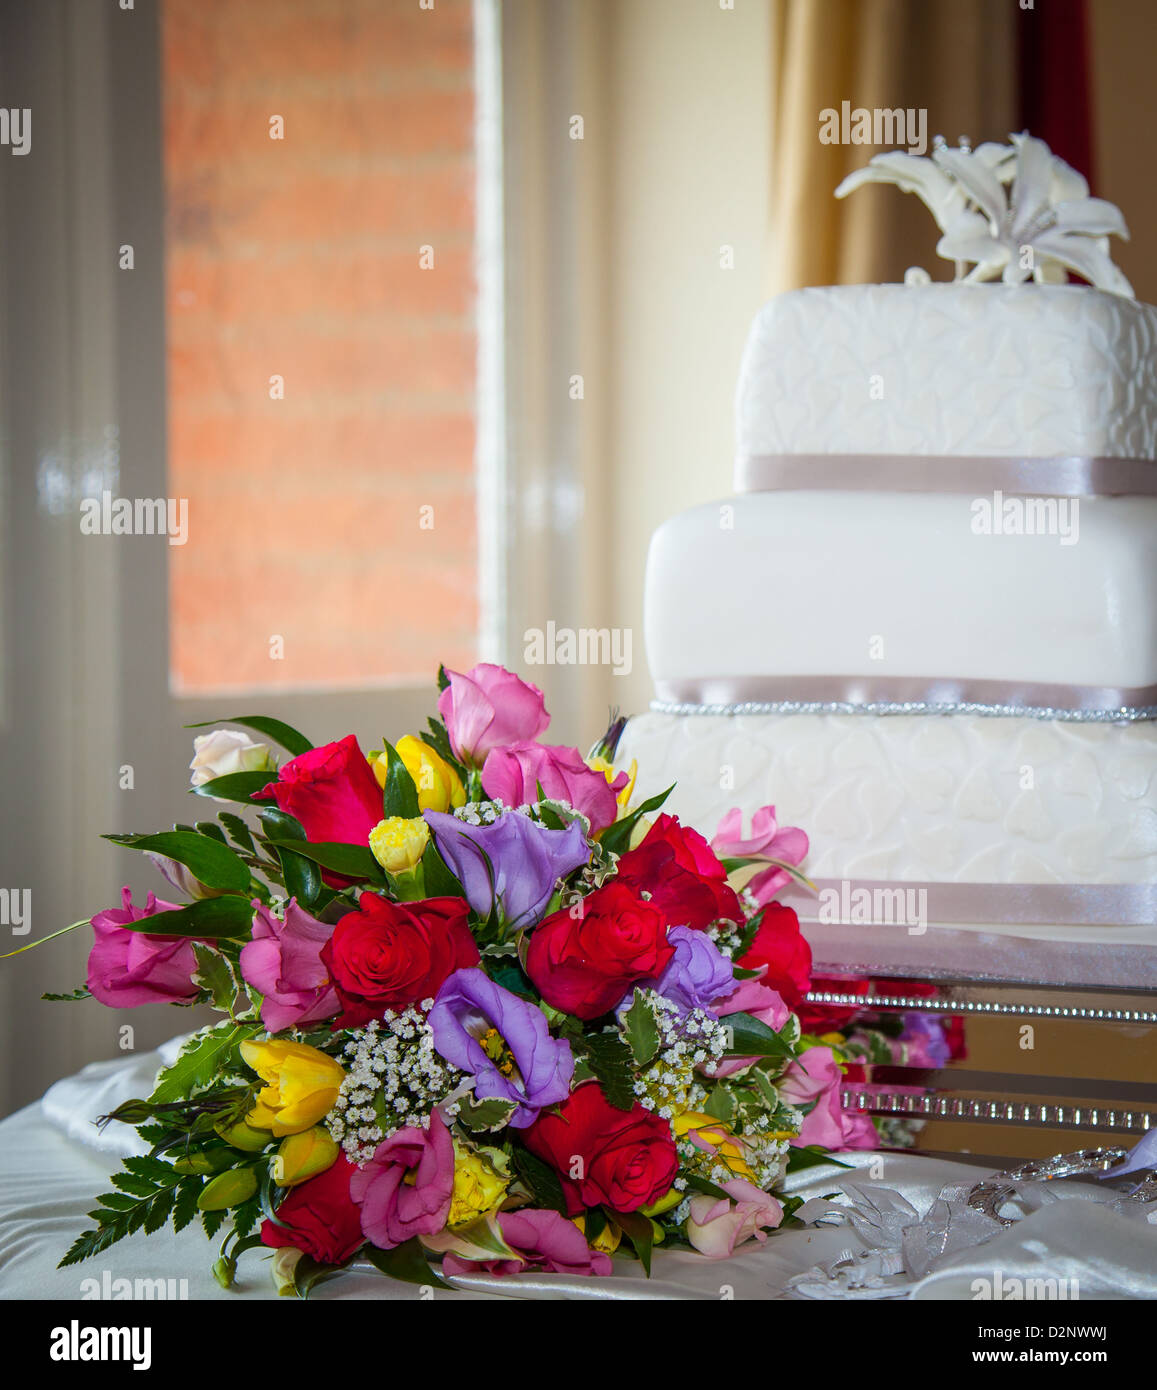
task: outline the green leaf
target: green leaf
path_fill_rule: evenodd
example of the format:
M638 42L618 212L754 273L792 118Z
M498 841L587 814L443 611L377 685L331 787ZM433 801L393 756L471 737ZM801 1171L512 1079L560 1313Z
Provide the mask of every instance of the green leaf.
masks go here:
M587 1035L582 1038L587 1058L608 1102L617 1109L630 1111L638 1101L633 1089L634 1077L634 1060L630 1049L617 1032Z
M247 938L250 934L253 915L252 904L245 898L232 895L198 901L180 909L156 914L124 925L125 929L156 935L213 938Z
M311 750L313 746L302 734L291 726L279 720L267 716L255 715L256 716L229 717L190 724L183 727L191 729L201 728L228 723L240 725L259 733L279 744L296 757Z
M100 1195L97 1199L99 1207L88 1215L97 1223L95 1229L82 1232L59 1263L62 1268L92 1257L142 1227L147 1235L160 1229L174 1212L179 1198L183 1204L186 1187L195 1193L203 1186L200 1176L180 1174L169 1165L154 1159L129 1158L123 1163L128 1175L119 1173L115 1181L125 1190Z
M411 819L417 818L420 814L418 793L412 777L393 745L383 738L383 746L387 759L387 770L383 795L384 814L387 818L395 816Z
M634 809L627 815L604 830L600 838L600 842L604 848L618 854L622 853L627 849L632 834L639 819L662 806L674 788L673 784L664 791L650 798Z
M654 1230L651 1220L638 1212L619 1212L608 1213L630 1241L649 1278L651 1271L651 1261L654 1238Z
M535 1205L548 1208L566 1215L567 1207L560 1178L552 1167L524 1148L515 1147L512 1152L512 1160L519 1177L531 1194Z
M210 797L252 805L252 797L278 778L275 771L265 771L263 772L243 772L228 774L190 788L191 793L199 796Z
M250 854L256 854L256 847L249 827L245 821L234 813L226 812L218 812L218 818L235 844L244 851Z
M741 1012L727 1015L722 1021L727 1035L726 1056L775 1056L790 1057L794 1055L791 1048L780 1035L765 1024L748 1014Z
M517 1106L516 1102L495 1098L489 1098L476 1103L463 1103L458 1116L459 1122L467 1129L475 1133L495 1131L506 1127Z
M256 1024L237 1025L225 1023L188 1040L173 1063L159 1072L149 1103L154 1105L187 1099L212 1084L223 1073L237 1070L243 1066L238 1049L241 1042L254 1036L260 1030Z
M336 1265L327 1265L319 1262L304 1253L293 1269L293 1287L301 1299L307 1299L312 1290L318 1285L338 1277L346 1267L349 1261Z
M199 941L194 941L192 945L196 963L196 969L192 977L193 983L209 992L213 1006L228 1013L236 997L238 986L228 960L217 951Z
M489 953L484 952L489 962L493 958L493 963L487 965L487 972L494 983L507 990L523 998L537 1000L536 992L515 960L498 957L491 958Z
M249 869L226 844L209 838L202 833L179 831L170 831L149 835L107 835L103 837L121 846L164 856L185 866L202 883L210 888L222 891L243 893L248 890L250 878Z
M63 1002L71 1002L78 1001L92 997L89 989L85 986L81 986L69 993L45 993L40 996L42 1001Z
M450 680L444 665L440 663L437 675L437 688L440 693L450 686Z
M364 1248L364 1255L380 1272L398 1280L422 1286L433 1286L447 1289L451 1287L432 1269L420 1241L415 1237L389 1250L382 1250L369 1244Z
M766 1072L760 1066L751 1069L747 1076L753 1088L758 1094L759 1099L770 1109L778 1108L779 1102L778 1091Z
M620 1026L637 1067L643 1067L652 1060L659 1048L659 1032L654 1013L642 991L636 988L634 992L634 1001L621 1020Z
M287 839L270 837L269 844L275 849L289 849L307 858L325 869L351 879L382 884L386 882L385 874L368 847L336 842L306 843Z
M718 1084L712 1089L704 1106L704 1112L719 1120L729 1123L733 1121L738 1112L738 1103L733 1093L724 1085Z
M816 1144L806 1146L791 1146L787 1156L786 1171L790 1173L817 1166L832 1166L849 1169L856 1166L837 1159Z
M458 880L442 859L432 839L427 845L422 857L422 866L427 897L451 896L463 897L463 889Z
M178 1191L172 1215L172 1223L175 1231L179 1231L185 1228L194 1218L197 1214L197 1199L200 1193L201 1183L188 1183L181 1186Z
M317 865L305 855L279 844L276 849L281 868L287 897L296 898L301 906L309 909L315 905L322 888L322 878ZM267 835L282 841L288 840L306 843L307 837L304 829L296 818L275 808L265 808L259 814Z
M606 1209L602 1207L595 1207L587 1210L584 1217L584 1228L583 1233L589 1245L593 1245L600 1235L606 1230L608 1222Z

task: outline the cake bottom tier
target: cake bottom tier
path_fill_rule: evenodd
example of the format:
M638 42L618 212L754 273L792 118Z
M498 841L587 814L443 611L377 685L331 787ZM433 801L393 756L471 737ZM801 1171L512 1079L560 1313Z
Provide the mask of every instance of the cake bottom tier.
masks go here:
M763 805L775 804L779 824L803 827L812 842L804 870L823 889L818 898L793 890L790 899L805 920L893 928L917 936L910 917L923 886L925 926L1061 941L1157 946L1157 723L1093 724L961 715L652 714L630 719L618 751L619 766L638 759L640 797L677 783L665 807L710 838L724 812L738 805L746 816Z

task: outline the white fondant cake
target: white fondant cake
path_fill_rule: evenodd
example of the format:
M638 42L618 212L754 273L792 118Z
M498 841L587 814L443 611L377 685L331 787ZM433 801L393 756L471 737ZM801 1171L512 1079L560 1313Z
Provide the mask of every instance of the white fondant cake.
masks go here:
M737 403L738 477L745 494L674 517L655 533L648 561L644 625L657 706L627 725L618 761L638 760L643 795L678 781L670 807L709 832L728 808L776 804L780 824L802 825L812 839L806 872L823 883L966 885L974 919L952 893L929 896L930 925L1070 940L1157 943L1157 484L1157 309L1083 286L844 286L787 293L758 314L743 358ZM1038 512L1045 534L990 521L1011 500L1013 521L1047 499L1029 490L1091 460L1127 468L1061 486ZM999 889L1016 885L1018 908L1004 917ZM991 479L1007 474L1008 485L994 498ZM1043 461L1032 475L1019 470L1025 460Z
M675 715L651 712L629 721L623 753L639 760L641 795L651 795L679 777L667 807L692 824L713 829L727 809L775 804L780 824L804 826L812 844L805 868L812 878L980 883L1129 884L1157 881L1157 723L1101 725L973 716L755 715Z
M645 595L645 632L649 667L660 701L712 703L754 698L744 692L761 678L792 678L779 698L827 699L821 677L859 677L870 683L903 676L929 681L1039 683L1130 689L1157 685L1157 498L1058 499L1071 522L1070 537L976 534L968 495L779 491L743 495L680 514L658 528L649 550Z
M866 285L800 289L777 297L757 314L742 360L737 399L737 456L772 454L923 454L943 457L946 472L954 455L1053 457L1078 455L1157 459L1157 308L1087 287L1060 285L1005 286L951 283L925 285Z

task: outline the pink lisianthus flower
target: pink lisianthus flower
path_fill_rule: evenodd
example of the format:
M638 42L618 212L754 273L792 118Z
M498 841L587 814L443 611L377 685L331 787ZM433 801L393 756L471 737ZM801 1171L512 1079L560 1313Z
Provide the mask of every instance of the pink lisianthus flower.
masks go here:
M256 900L252 939L240 951L241 976L264 996L260 1014L266 1029L272 1033L291 1027L317 1023L335 1016L342 1008L319 953L335 929L315 919L291 898L285 906L284 921Z
M726 1016L738 1012L746 1013L778 1032L787 1022L791 1014L780 994L757 979L746 979L738 982L730 993L712 1002L711 1009L726 1026ZM716 1063L711 1075L719 1080L740 1071L758 1061L759 1057L728 1057Z
M709 1195L697 1195L691 1199L686 1227L688 1239L694 1247L709 1258L722 1259L730 1257L738 1246L753 1237L761 1242L766 1241L766 1232L779 1226L783 1216L783 1208L780 1202L745 1179L735 1178L720 1185L731 1200Z
M753 814L750 836L743 836L743 816L740 807L733 808L723 816L710 846L720 858L765 858L798 867L808 853L809 839L802 829L778 826L774 806L764 806ZM770 902L779 890L792 880L786 870L770 864L767 869L756 873L746 886L760 905Z
M511 1259L496 1258L477 1261L465 1259L451 1252L444 1255L441 1268L446 1275L465 1275L474 1274L509 1275L534 1270L584 1276L601 1276L611 1273L613 1263L608 1255L590 1248L583 1233L569 1220L553 1210L521 1209L498 1214L496 1219L503 1238L518 1258Z
M845 1110L841 1103L843 1073L832 1049L827 1046L816 1046L805 1051L799 1059L791 1063L784 1075L776 1084L781 1098L791 1106L813 1106L804 1119L799 1136L790 1141L795 1146L818 1145L832 1151L875 1148L878 1142L875 1129L867 1115Z
M150 934L128 929L125 924L179 909L180 905L157 899L150 891L144 909L133 906L131 888L122 889L123 908L100 911L91 920L95 940L89 955L86 984L92 995L104 1005L115 1008L132 1008L151 1003L186 1003L195 998L200 990L191 978L197 966L191 938Z
M446 670L449 685L439 695L438 709L446 726L452 750L457 758L470 767L481 768L494 747L536 739L550 725L542 692L538 687L521 679L500 665L480 663L465 674Z
M362 1231L377 1248L392 1249L416 1235L431 1235L443 1229L449 1213L454 1179L454 1155L451 1134L438 1112L431 1112L428 1130L414 1125L400 1130L378 1146L370 1162L351 1176L350 1195L360 1205Z
M622 771L609 783L603 773L590 768L576 748L522 741L493 749L486 758L481 778L486 794L513 808L533 804L539 799L538 786L545 797L567 803L584 814L590 822L593 834L614 823L618 813L617 795L627 784L628 774Z

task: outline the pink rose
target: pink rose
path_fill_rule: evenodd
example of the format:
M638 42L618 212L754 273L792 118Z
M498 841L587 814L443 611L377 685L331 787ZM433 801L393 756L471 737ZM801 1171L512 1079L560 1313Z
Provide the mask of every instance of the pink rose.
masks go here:
M753 814L751 836L744 839L742 811L737 807L727 812L720 822L710 847L722 858L765 858L796 866L801 863L808 853L809 843L806 833L798 828L778 828L774 806L764 806ZM791 881L790 875L784 870L773 865L755 875L746 886L761 906L768 903L781 888Z
M713 1012L723 1021L729 1013L745 1012L778 1032L786 1023L791 1013L780 995L757 979L747 979L738 982L730 993L715 1000L711 1006ZM758 1061L758 1057L729 1057L717 1063L712 1076L718 1079L734 1074Z
M766 1230L776 1228L782 1220L783 1208L778 1201L746 1180L736 1178L722 1184L730 1199L699 1194L691 1199L686 1229L688 1238L694 1247L709 1258L721 1259L730 1257L738 1246L753 1237L762 1242L766 1241Z
M592 834L614 823L618 810L616 795L627 784L627 774L621 771L610 784L603 774L588 767L576 748L522 741L490 751L482 771L482 785L488 796L499 799L512 808L537 802L539 785L545 797L567 803L590 819Z
M446 725L452 749L456 757L469 766L481 768L491 751L498 746L536 739L549 725L542 692L534 685L521 679L500 665L481 663L465 674L446 670L449 684L439 696L438 709Z
M361 1221L363 1233L377 1248L392 1249L416 1235L431 1235L443 1229L450 1209L454 1172L454 1156L451 1136L439 1113L434 1110L427 1130L416 1126L401 1129L378 1146L371 1161L351 1176L350 1195L362 1207Z
M781 1098L790 1105L802 1108L811 1105L811 1109L804 1119L799 1136L790 1141L795 1146L818 1145L832 1151L875 1148L878 1142L874 1126L867 1115L845 1110L841 1103L843 1073L832 1049L827 1046L816 1046L805 1051L799 1059L791 1063L783 1077L776 1084Z
M498 1214L497 1223L506 1242L517 1255L515 1259L466 1260L450 1252L443 1256L442 1267L444 1274L477 1274L508 1275L530 1270L539 1270L579 1276L601 1276L611 1273L612 1262L608 1254L590 1249L583 1233L571 1222L553 1210L524 1209Z
M335 927L317 921L291 898L285 907L284 922L267 907L254 901L255 913L251 941L240 950L241 976L264 996L260 1015L267 1030L272 1033L291 1027L317 1023L335 1016L341 1007L319 953L332 934Z
M94 997L111 1008L131 1008L151 1003L183 1003L192 1000L200 992L191 979L197 965L190 937L153 935L127 929L125 924L177 909L179 905L160 900L150 891L144 909L133 907L131 888L122 889L123 908L101 911L91 919L95 940L89 956L86 985Z

